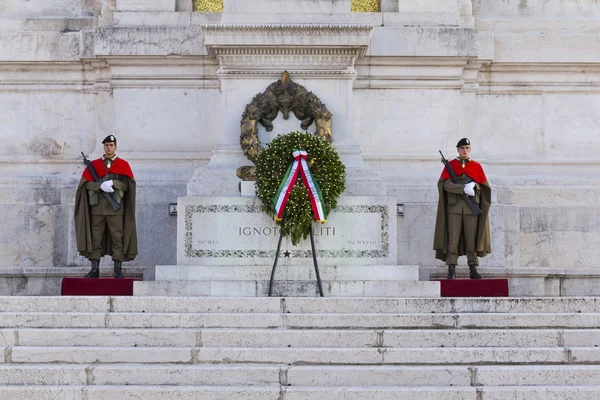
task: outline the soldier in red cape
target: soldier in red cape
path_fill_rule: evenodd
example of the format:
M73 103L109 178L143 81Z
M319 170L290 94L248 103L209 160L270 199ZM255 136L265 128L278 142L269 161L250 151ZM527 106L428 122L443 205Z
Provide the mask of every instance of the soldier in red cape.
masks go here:
M457 177L457 183L453 183L449 172L445 167L438 182L439 199L438 204L433 248L436 253L435 257L446 262L448 269L447 279L456 279L456 266L459 256L466 255L471 279L482 279L477 270L478 264L478 257L483 257L491 252L491 246L489 222L489 213L491 202L491 188L481 165L470 158L471 147L469 139L463 138L457 144L458 157L448 162ZM479 207L482 212L479 216L475 215L465 200L461 197L463 193L470 197Z
M77 248L79 254L91 260L91 270L84 276L88 278L99 278L99 263L102 256L111 254L114 264L114 278L123 278L122 263L135 259L137 252L137 240L135 210L136 192L136 183L129 163L116 155L117 143L115 136L109 135L102 142L104 146L104 153L102 157L91 162L101 182L96 182L87 166L83 173L76 192L75 207L75 224ZM105 195L109 194L120 207L116 212Z

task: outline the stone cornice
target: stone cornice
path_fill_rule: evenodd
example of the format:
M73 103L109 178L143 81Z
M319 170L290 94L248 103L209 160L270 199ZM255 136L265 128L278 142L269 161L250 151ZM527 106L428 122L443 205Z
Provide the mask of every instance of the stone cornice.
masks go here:
M272 33L295 34L299 33L318 36L329 35L333 33L339 33L370 34L374 26L359 24L205 24L200 26L205 34L216 33L240 33L244 34L251 33Z
M0 62L0 91L95 92L110 90L115 87L173 87L218 88L217 71L220 76L235 79L250 75L272 78L280 78L281 68L295 59L293 73L298 76L319 78L352 79L356 76L355 89L432 88L457 89L481 94L596 93L600 93L600 63L569 64L565 63L493 63L461 57L367 57L358 61L354 67L346 68L356 56L356 49L336 49L304 48L298 49L262 48L257 52L253 49L237 49L224 48L218 50L220 61L206 56L194 57L135 57L117 56L68 62ZM245 68L222 68L244 64ZM259 62L259 68L251 69L254 61ZM270 69L262 65L269 58ZM317 71L318 63L322 63L321 69ZM305 65L302 60L308 57Z
M600 63L490 63L482 66L477 78L478 88L479 93L533 94L544 93L600 93Z
M363 57L369 45L373 27L368 25L352 24L257 24L251 25L217 24L201 25L208 54L217 58L221 67L219 74L220 78L245 75L265 75L280 74L284 69L292 73L313 76L333 76L354 77L356 73L354 69L355 59Z

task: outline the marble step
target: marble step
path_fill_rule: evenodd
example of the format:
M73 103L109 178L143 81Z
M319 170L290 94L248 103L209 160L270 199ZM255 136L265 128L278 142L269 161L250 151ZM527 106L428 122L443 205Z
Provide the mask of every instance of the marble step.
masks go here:
M509 400L598 400L600 396L600 386L554 386L532 387L472 387L468 386L456 387L287 387L241 387L171 386L93 386L0 386L0 398L14 400L46 400L50 399L71 400L129 400L142 398L146 400L295 400L317 399L340 400L363 400L367 399L388 400Z
M179 280L192 281L242 281L246 280L259 281L269 281L272 273L272 265L250 266L242 266L220 265L215 266L201 265L156 265L155 270L155 281L175 281ZM415 265L394 265L344 266L322 265L319 269L319 275L323 281L339 280L344 281L419 281L419 267ZM317 280L314 265L285 265L279 264L275 271L275 281L310 281Z
M429 298L270 298L194 297L79 297L63 297L1 296L0 301L0 312L81 312L88 313L121 312L174 313L289 313L378 313L382 314L411 313L593 313L600 311L600 297L536 298L460 298L453 299Z
M0 345L9 346L89 346L112 347L289 347L336 347L340 348L351 347L412 348L461 347L589 347L600 346L600 329L521 329L460 329L376 330L316 329L306 330L284 329L252 329L217 328L199 329L181 328L163 329L89 328L73 329L66 328L48 329L21 328L23 329L0 329Z
M600 347L575 347L571 348L549 347L528 348L510 347L402 348L238 348L168 347L65 347L15 346L1 348L0 363L30 364L35 363L92 363L96 364L133 363L238 364L242 363L281 364L364 365L392 365L396 364L415 365L522 364L587 364L600 362Z
M140 281L134 282L133 296L218 296L247 297L268 297L270 280L222 280L182 281ZM324 297L440 297L440 283L436 281L376 280L328 280L322 279L322 286ZM293 281L274 281L272 292L273 296L307 297L315 297L319 295L317 282L313 280L303 280Z
M75 365L41 364L37 365L0 365L0 385L96 385L185 386L190 384L206 386L260 386L264 387L279 386L430 386L521 386L574 385L597 385L600 380L600 366L595 365L525 366L298 366L276 365L148 365L140 364L100 365L79 364Z
M0 316L0 328L176 328L180 327L195 328L271 328L306 329L425 329L433 327L440 329L507 329L528 328L532 329L553 328L587 328L594 329L600 326L600 313L543 313L531 314L527 313L509 314L505 313L387 314L323 314L227 313L51 313L42 313L2 312Z

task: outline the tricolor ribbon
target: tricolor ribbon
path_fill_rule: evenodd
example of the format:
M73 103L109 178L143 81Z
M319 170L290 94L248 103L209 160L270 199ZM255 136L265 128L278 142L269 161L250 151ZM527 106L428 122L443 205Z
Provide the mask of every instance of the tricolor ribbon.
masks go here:
M293 162L289 167L274 197L273 202L276 220L281 220L283 215L288 201L299 174L304 184L307 189L315 220L322 223L326 222L326 215L324 207L324 202L321 190L318 184L311 174L306 161L307 156L307 152L301 149L299 150L294 149L292 154L294 158Z

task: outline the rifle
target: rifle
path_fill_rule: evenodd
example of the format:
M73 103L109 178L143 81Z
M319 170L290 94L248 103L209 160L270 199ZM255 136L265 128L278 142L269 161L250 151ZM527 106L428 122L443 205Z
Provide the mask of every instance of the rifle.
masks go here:
M479 206L473 201L472 197L464 193L459 196L466 201L474 215L478 216L483 213ZM450 165L448 161L444 156L440 149L439 152L441 156L441 161L450 175L452 182L456 184L459 182L454 171Z
M102 183L108 179L100 179L90 160L87 159L83 152L81 152L83 158L83 162L87 167L91 174L95 182ZM99 190L102 195L108 200L112 208L115 212L121 208L120 204L116 202L110 193L105 192L101 190ZM105 176L108 177L108 175Z

